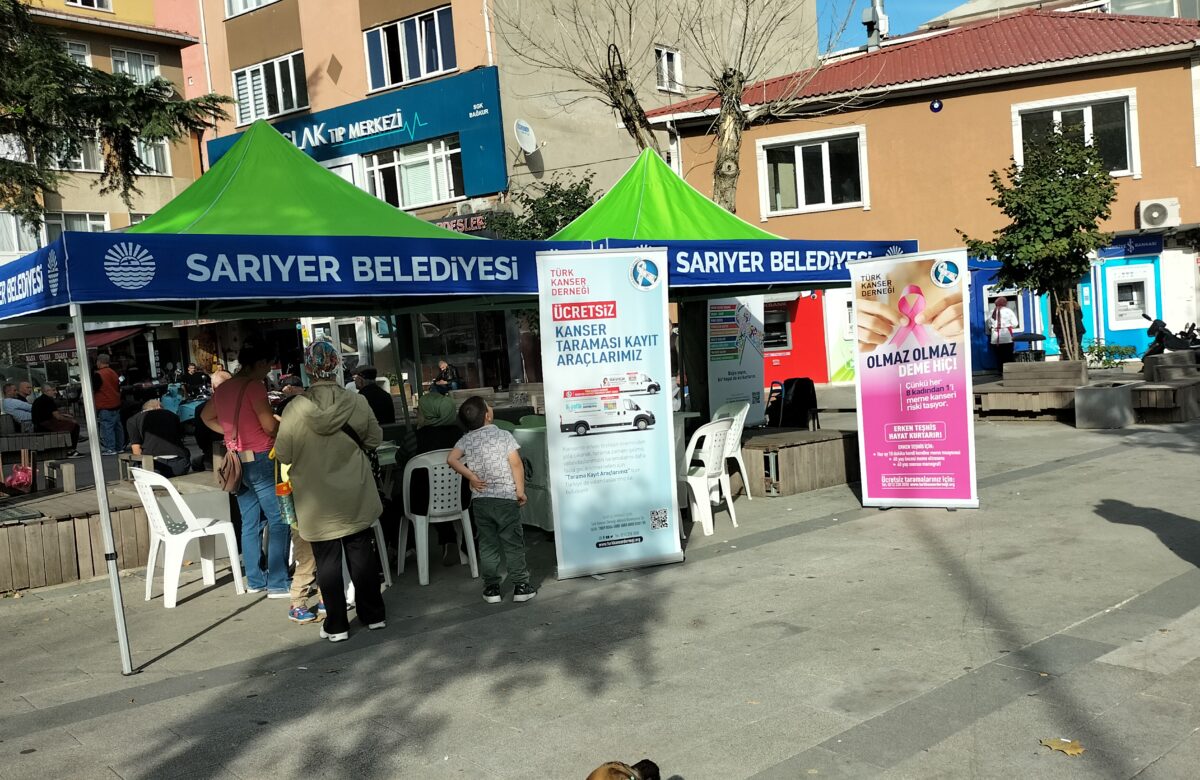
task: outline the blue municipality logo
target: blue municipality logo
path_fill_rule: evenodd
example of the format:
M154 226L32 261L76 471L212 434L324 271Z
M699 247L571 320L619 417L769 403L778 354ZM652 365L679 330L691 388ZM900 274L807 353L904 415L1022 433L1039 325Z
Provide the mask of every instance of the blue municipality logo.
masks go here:
M51 250L48 255L46 265L46 277L49 290L52 297L56 297L58 293L59 279L60 275L57 258L55 250Z
M903 248L896 245L890 245L885 252L885 256L896 256L906 254Z
M156 267L153 256L137 243L123 242L111 247L104 257L104 270L107 277L115 286L127 290L135 290L143 288L151 282L155 275Z
M646 258L637 258L630 267L630 280L633 286L641 290L652 290L660 283L660 273L657 265L653 260Z
M932 280L938 287L947 288L953 286L958 280L960 273L959 267L956 262L949 260L940 260L935 263L931 270L931 276Z

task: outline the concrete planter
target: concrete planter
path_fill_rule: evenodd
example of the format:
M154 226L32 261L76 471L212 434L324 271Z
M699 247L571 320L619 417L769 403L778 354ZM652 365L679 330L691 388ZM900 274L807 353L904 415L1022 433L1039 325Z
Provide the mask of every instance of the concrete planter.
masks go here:
M1080 429L1115 429L1127 427L1135 422L1132 389L1138 382L1112 382L1079 387L1075 391L1075 426Z

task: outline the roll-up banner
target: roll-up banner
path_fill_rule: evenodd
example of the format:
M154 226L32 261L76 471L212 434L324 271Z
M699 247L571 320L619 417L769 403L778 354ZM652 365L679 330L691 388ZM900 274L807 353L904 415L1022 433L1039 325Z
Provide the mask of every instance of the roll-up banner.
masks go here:
M763 333L764 325L764 297L760 295L708 300L708 370L710 414L726 403L746 403L750 406L745 425L753 426L765 422Z
M671 398L666 252L662 249L647 249L538 252L537 261L548 451L559 579L684 560L680 543Z
M863 498L864 506L977 507L969 311L967 250L958 249L901 256L874 258L850 264L856 326L858 419Z

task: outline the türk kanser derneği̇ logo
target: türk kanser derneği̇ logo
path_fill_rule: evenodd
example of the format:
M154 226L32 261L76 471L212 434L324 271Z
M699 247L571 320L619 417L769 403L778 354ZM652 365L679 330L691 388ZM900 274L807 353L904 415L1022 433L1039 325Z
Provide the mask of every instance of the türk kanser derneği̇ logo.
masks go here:
M139 245L131 242L122 242L111 247L104 255L104 270L107 277L115 286L127 290L136 290L144 287L152 281L155 275L156 265L151 253Z

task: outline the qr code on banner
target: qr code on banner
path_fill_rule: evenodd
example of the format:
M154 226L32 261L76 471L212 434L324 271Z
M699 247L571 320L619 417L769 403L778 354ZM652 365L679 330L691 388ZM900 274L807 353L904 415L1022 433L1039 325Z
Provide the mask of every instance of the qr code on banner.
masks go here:
M655 509L650 511L650 522L651 530L659 530L668 528L668 509Z

